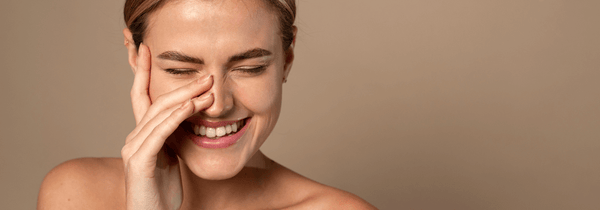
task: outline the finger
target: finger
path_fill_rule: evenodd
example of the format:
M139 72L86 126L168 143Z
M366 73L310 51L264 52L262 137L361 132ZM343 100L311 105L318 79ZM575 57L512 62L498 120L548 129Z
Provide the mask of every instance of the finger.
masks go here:
M190 116L193 112L194 107L192 102L188 101L181 107L172 112L170 116L165 119L152 130L148 136L140 146L140 148L135 152L134 156L139 155L147 158L151 157L155 157L163 146L166 140L177 128L181 122Z
M157 125L161 123L175 111L180 107L174 106L160 113L154 118L148 122L139 130L137 134L134 134L134 138L132 138L131 142L126 142L134 148L134 152L143 142L154 129ZM209 107L213 103L214 99L212 92L211 94L207 94L193 99L191 99L192 105L193 110L191 114L195 114Z
M209 76L204 76L192 82L166 94L159 96L148 109L146 113L142 119L139 124L145 124L163 110L167 109L171 107L176 106L185 102L185 101L200 95L204 93L210 89L213 82L212 75L207 75Z
M194 110L192 114L195 114L210 107L214 101L214 97L213 93L209 93L211 94L205 94L199 97L198 97L191 99L191 101L193 104Z
M152 120L157 121L153 118L157 118L159 123L165 118L176 108L197 94L203 94L193 99L194 104L194 110L203 110L207 108L201 103L209 96L204 94L212 85L212 76L207 77L204 77L185 86L179 88L171 92L161 96L148 108L148 110L143 117L137 124L136 128L131 132L125 142L129 143L133 137L137 136L146 125ZM208 105L212 104L212 100ZM156 125L148 125L152 127ZM180 104L174 104L178 102Z
M130 133L127 139L126 138L126 143L122 150L122 155L124 160L131 158L133 154L137 152L142 144L146 139L150 133L154 130L157 125L161 123L175 111L181 107L181 105L178 107L174 107L164 110L146 124L144 125L138 125L131 134Z
M145 114L151 104L148 90L149 86L150 74L150 53L148 47L141 43L137 61L133 86L131 90L131 99L134 116L136 120L136 124L140 124L139 123Z
M136 143L132 143L130 142L140 141L140 143L137 143L134 150L137 150L137 146L141 145L141 144L147 136L154 128L155 127L166 118L171 115L172 112L179 108L180 107L174 106L162 111L163 112L159 113L147 122L143 124L138 124L135 129L131 132L126 140L126 145L129 144L131 145Z

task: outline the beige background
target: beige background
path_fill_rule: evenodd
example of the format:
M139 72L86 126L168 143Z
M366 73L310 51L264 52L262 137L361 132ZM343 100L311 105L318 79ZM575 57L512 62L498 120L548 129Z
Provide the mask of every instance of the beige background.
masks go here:
M381 209L600 209L600 35L600 1L534 0L487 1L465 0L445 1L416 0L358 1L299 0L297 58L290 78L284 89L284 105L279 124L263 147L266 154L297 172L323 183L355 193ZM134 126L128 94L133 76L127 64L122 35L122 1L31 1L3 0L0 9L1 126L0 161L0 209L35 209L37 192L44 175L57 164L78 157L118 156L125 137Z

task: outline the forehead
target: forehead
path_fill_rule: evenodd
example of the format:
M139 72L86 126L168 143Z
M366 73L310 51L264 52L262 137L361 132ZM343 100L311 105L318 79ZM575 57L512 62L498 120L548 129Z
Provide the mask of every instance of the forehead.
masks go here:
M260 0L224 0L220 1L192 0L180 0L168 2L149 16L145 40L156 51L177 50L190 53L197 52L203 54L209 52L214 55L221 53L231 54L231 53L258 47L275 50L281 43L278 31L278 20L272 11Z

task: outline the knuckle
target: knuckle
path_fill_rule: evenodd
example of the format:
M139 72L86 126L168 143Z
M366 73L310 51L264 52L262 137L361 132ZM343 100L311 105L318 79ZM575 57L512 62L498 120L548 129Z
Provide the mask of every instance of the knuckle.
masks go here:
M121 156L125 161L125 159L129 159L130 153L131 155L130 151L130 149L131 151L130 146L126 145L121 149Z
M164 127L163 125L162 130L168 130L166 129L176 127L180 124L173 121L175 120L168 120L167 122L166 120Z
M146 118L146 123L150 120L154 119L159 113L160 108L158 104L153 104L147 109L144 115L143 119Z
M130 157L129 157L127 161L127 165L131 168L137 166L139 166L139 164L141 161L141 159L139 155L138 155L135 154Z
M177 120L173 120L173 115L172 115L166 119L161 123L154 128L151 135L155 135L160 138L165 138L172 134L172 128L176 127L180 124L175 121Z
M167 130L166 128L170 126L171 123L167 120L166 120L155 127L151 135L158 135L162 136L166 131Z
M146 112L148 114L152 114L152 116L153 116L168 109L169 104L169 100L170 101L168 97L164 95L161 95L156 98Z
M155 104L161 104L166 100L166 96L165 95L161 95L157 97L155 101Z
M127 137L126 138L126 143L131 141L135 136L135 129L134 132L129 133Z
M135 88L132 88L130 92L130 97L132 97L132 98L136 96L137 90L136 92Z

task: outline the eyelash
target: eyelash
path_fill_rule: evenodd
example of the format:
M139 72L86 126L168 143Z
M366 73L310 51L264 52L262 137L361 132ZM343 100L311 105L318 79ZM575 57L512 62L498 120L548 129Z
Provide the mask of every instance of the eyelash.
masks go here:
M165 69L166 72L170 74L179 75L189 75L197 72L196 70L190 69Z
M242 68L236 69L240 71L241 71L245 73L252 74L258 74L262 72L266 69L267 66L265 65L261 65L263 66L259 66L252 68Z
M179 75L189 75L198 72L197 70L191 69L165 69L166 72L170 74ZM265 70L267 66L265 65L261 65L263 66L260 66L252 68L243 68L233 69L236 70L241 71L241 72L249 74L258 74L264 71Z

